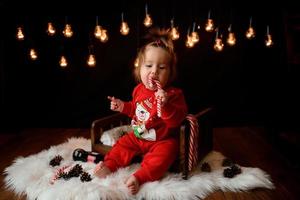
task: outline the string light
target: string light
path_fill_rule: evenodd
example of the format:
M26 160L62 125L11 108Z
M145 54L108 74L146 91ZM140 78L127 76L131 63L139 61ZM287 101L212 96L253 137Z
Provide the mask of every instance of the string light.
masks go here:
M178 29L174 26L174 19L172 19L171 22L171 36L172 40L178 40L180 36Z
M148 7L146 3L145 8L145 15L144 24L146 27L150 27L151 26L153 22L152 23L152 19L150 15L149 13L148 15Z
M17 39L21 41L22 39L23 41L25 37L23 31L22 32L22 27L18 27L17 30Z
M209 10L208 15L208 17L207 22L205 26L205 30L208 32L212 32L214 29L214 24L213 20L212 20L210 15L211 15Z
M68 64L66 57L62 55L60 61L59 60L59 64L62 68L66 68Z
M196 24L194 21L193 26L193 30L191 34L193 44L194 43L195 44L199 42L199 37L198 32L195 31L195 28Z
M249 23L249 27L247 31L246 32L246 37L249 39L253 39L255 36L255 32L253 27L252 26L252 17L250 17Z
M31 48L29 53L31 60L37 60L38 57L37 54L36 50L33 48Z
M100 39L101 37L102 28L101 27L98 23L98 15L96 18L96 25L94 31L94 35L96 39Z
M101 32L100 41L104 43L108 41L109 37L108 36L107 30L103 28L102 27Z
M66 23L65 27L63 31L64 36L68 38L72 37L73 35L73 31L70 23L69 25L67 21L67 16L65 19Z
M128 35L129 34L129 30L130 30L128 25L127 22L124 21L124 17L122 12L121 17L121 22L120 33L123 35Z
M73 33L72 28L70 24L66 24L64 29L63 32L64 36L68 38L72 37L73 35Z
M136 69L139 65L139 58L137 57L134 62L134 67L136 67Z
M186 47L190 48L194 47L194 43L191 34L190 36L190 31L188 28L187 38L185 43Z
M47 34L50 36L53 36L56 32L56 30L51 22L48 22Z
M87 61L87 65L90 67L95 67L96 65L96 61L95 56L93 52L93 47L91 44L89 47L89 55Z
M219 30L217 27L215 40L214 49L214 50L219 52L223 50L224 45L222 41L222 39L223 38L219 37Z
M273 42L271 34L269 32L269 26L267 26L267 30L265 43L266 47L269 47L273 46Z
M236 43L236 39L235 35L232 31L232 26L230 23L230 26L228 28L228 33L227 44L230 46L234 46Z

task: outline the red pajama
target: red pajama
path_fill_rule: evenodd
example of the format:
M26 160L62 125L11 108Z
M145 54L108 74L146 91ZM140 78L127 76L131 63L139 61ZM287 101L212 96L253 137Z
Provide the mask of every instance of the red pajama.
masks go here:
M139 83L133 91L133 99L129 102L125 102L123 112L133 119L133 124L138 125L143 125L144 129L138 129L140 132L143 138L131 132L120 138L109 153L105 155L104 163L112 172L116 171L118 168L128 166L134 156L141 154L143 155L143 159L141 163L141 168L136 171L134 175L138 180L140 184L142 184L148 181L154 181L161 178L169 168L176 158L179 150L179 146L177 137L173 135L171 130L179 126L187 114L187 108L182 91L179 89L171 87L165 89L168 95L168 103L162 107L162 114L161 118L157 118L157 108L155 96L155 91L149 90ZM146 138L145 133L150 133Z

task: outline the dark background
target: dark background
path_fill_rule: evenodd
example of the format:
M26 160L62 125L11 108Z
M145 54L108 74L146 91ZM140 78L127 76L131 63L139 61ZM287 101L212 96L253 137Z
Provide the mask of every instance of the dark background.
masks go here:
M181 37L175 44L178 57L178 78L174 85L183 88L189 107L189 113L195 113L206 106L213 106L215 110L214 126L243 125L261 125L281 129L296 130L299 123L299 103L300 27L300 16L293 4L288 1L263 1L239 2L218 0L205 2L201 1L127 1L109 1L105 3L100 1L68 2L50 1L37 3L4 1L0 5L0 12L8 14L1 16L0 85L0 130L6 130L33 127L89 127L93 120L111 113L106 95L112 95L128 101L135 83L131 72L135 54L141 42L141 38L147 30L143 25L145 3L148 3L148 10L154 21L154 26L169 27L171 18L175 16L175 24L179 26ZM212 47L215 34L203 31L209 9L224 38L229 23L233 23L233 29L237 37L237 45L233 47L226 46L222 52L215 52ZM195 22L200 25L200 42L192 49L186 48L184 44L188 28ZM96 21L96 16L99 16L99 24L108 29L110 40L106 43L102 43L93 38L92 35ZM86 59L90 43L94 48L98 65L94 68L87 68ZM122 11L131 29L129 36L122 36L119 32ZM249 25L249 17L252 17L257 36L252 40L245 39L245 32ZM61 33L66 20L73 26L74 37L70 39L64 38ZM265 48L264 41L268 24L275 43L273 48ZM62 52L69 56L69 66L65 69L59 68L58 59ZM32 45L38 50L39 59L33 62L28 59L28 50ZM56 26L57 34L50 38L45 31L49 20ZM20 25L25 31L25 41L16 41L16 29Z

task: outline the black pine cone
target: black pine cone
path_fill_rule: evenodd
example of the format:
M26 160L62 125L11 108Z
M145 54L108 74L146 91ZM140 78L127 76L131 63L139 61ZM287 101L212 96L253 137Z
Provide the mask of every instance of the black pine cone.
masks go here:
M83 169L81 165L77 164L69 171L69 174L68 172L69 177L79 177L83 171Z
M235 175L240 174L241 174L242 170L241 172L241 168L236 165L233 165L231 168L231 169L234 173Z
M83 182L87 182L92 180L92 179L89 173L85 172L83 172L80 178L81 181Z
M49 165L53 166L52 167L60 165L60 163L63 159L63 157L59 155L55 156L54 158L50 160Z
M59 172L58 179L63 178L64 180L68 180L70 178L68 174L68 173L65 172L61 172L60 174Z
M223 173L224 177L231 178L232 178L236 175L241 173L242 171L240 170L242 169L237 166L237 165L233 165L229 168L224 169Z
M209 164L206 162L204 162L201 166L201 171L206 172L211 172L211 168Z

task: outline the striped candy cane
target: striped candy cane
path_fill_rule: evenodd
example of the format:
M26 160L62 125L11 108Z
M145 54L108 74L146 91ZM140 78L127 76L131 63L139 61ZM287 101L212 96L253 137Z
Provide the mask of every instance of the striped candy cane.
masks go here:
M151 76L149 76L149 86L152 87L156 86L158 90L161 89L162 89L160 81L157 79L155 79ZM157 116L160 117L161 117L161 98L158 98L157 101Z
M189 143L188 162L188 170L191 171L196 165L198 161L198 145L199 127L197 119L194 115L188 114L186 118L189 121L190 125L190 134Z
M54 182L58 179L60 174L69 170L70 168L70 166L68 165L64 166L62 166L62 167L57 169L55 173L52 177L50 181L50 184L54 184Z

